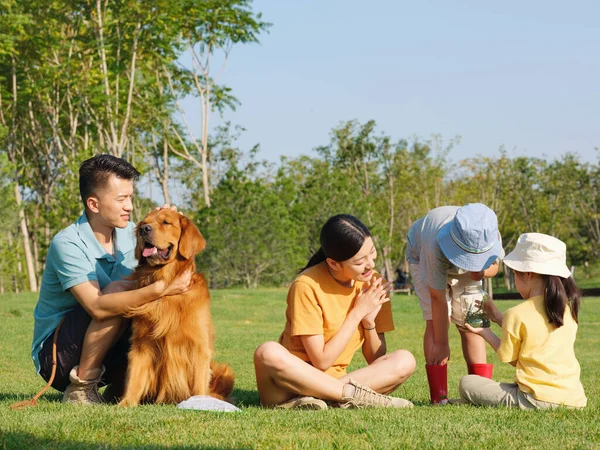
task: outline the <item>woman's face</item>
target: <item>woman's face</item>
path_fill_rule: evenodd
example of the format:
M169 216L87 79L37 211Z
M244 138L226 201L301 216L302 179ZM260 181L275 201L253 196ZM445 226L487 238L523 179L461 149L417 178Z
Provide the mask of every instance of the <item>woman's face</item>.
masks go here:
M345 279L352 279L356 281L366 282L370 280L373 274L373 270L375 266L375 261L377 257L377 252L371 237L367 237L364 242L361 248L354 256L347 260L340 263L341 269L338 274Z

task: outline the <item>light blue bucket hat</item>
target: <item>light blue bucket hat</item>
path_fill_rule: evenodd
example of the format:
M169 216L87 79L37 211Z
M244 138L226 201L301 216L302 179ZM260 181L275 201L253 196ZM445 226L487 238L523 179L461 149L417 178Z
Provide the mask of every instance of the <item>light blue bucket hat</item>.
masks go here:
M442 227L437 236L437 241L442 251L448 260L458 268L472 272L478 272L484 270L496 261L502 252L502 245L499 233L496 214L484 204L478 203L471 203L458 209L453 220Z

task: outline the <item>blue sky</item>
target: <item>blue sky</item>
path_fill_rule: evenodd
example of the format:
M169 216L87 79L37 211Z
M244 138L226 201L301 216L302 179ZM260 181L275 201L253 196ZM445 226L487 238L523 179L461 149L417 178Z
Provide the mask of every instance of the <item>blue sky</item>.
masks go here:
M261 38L261 45L235 46L220 81L231 87L241 106L221 119L214 115L211 126L226 119L247 129L238 142L245 151L258 143L261 147L260 157L277 162L280 156L314 155L313 148L329 143L329 131L343 120L376 121L380 130L396 139L439 134L447 141L459 135L462 139L449 156L452 161L476 155L495 156L502 145L513 156L522 154L553 159L567 152L575 152L588 161L597 161L596 147L600 147L600 1L516 1L492 2L470 1L403 1L307 0L294 2L283 0L254 0L254 10L263 12L263 19L274 24ZM197 128L199 105L189 98L184 104L188 116Z

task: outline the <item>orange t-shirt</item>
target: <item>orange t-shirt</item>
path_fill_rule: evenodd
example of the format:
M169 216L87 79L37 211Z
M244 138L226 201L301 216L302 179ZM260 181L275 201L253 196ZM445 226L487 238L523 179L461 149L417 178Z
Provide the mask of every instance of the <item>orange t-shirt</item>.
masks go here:
M280 337L279 342L294 355L310 364L310 360L301 340L301 335L314 335L323 334L325 344L337 333L353 306L357 295L363 287L364 282L355 282L353 287L344 287L333 278L327 269L327 262L322 262L302 272L291 285L287 298L286 323L285 329ZM325 373L338 378L344 376L354 354L362 345L364 341L364 329L359 325L342 353ZM394 326L390 302L385 302L375 320L376 332L382 333L394 330Z

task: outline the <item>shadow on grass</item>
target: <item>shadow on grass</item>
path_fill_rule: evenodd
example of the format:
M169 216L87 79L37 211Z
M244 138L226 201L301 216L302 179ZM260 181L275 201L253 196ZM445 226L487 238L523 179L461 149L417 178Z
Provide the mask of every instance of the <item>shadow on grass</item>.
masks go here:
M4 432L0 431L0 448L5 449L20 449L22 448L31 449L54 448L96 450L100 448L138 449L159 450L161 449L174 448L170 445L135 445L129 446L120 444L116 446L101 442L84 442L69 440L42 438L29 433L8 431ZM177 445L176 448L181 449L190 449L237 448L232 447L197 445Z
M15 402L27 400L31 400L36 393L34 392L30 392L26 393L0 393L0 402L7 402L11 404ZM56 391L45 393L42 397L38 399L38 402L44 402L42 401L53 402L59 402L62 397L62 393Z
M239 407L242 408L250 406L260 406L260 402L257 390L249 390L234 388L233 394L234 404ZM36 393L0 393L0 404L5 402L11 405L14 403L32 399ZM38 399L38 402L54 402L58 403L61 401L63 394L57 391L47 391L42 397Z
M257 390L249 390L234 388L232 395L234 402L237 406L241 408L251 406L260 406L260 402L258 392Z

